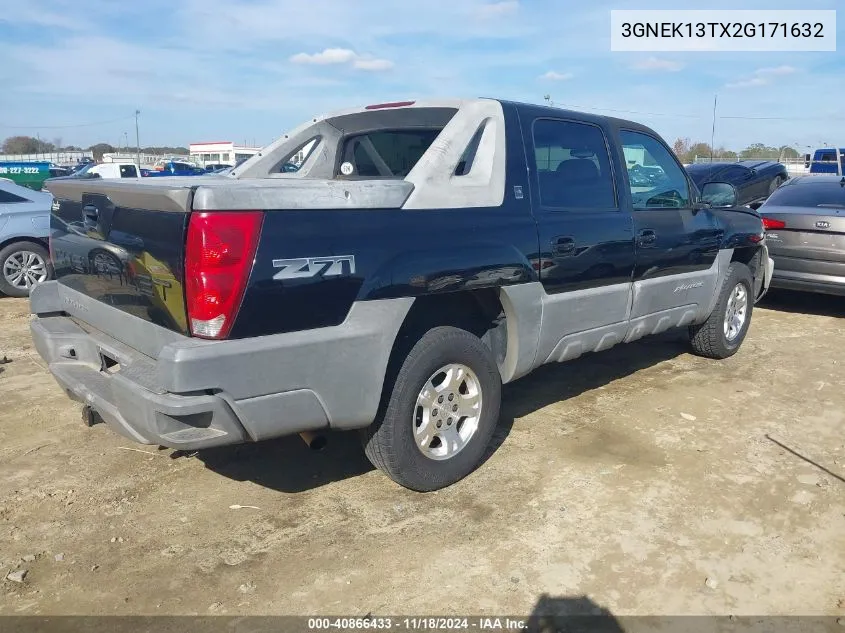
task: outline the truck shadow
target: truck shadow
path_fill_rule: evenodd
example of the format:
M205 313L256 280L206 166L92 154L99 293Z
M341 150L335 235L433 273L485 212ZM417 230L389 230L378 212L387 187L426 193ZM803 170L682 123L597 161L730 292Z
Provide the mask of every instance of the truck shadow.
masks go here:
M791 291L774 289L769 291L756 307L784 312L806 314L820 316L827 316L845 318L845 297L815 293Z
M546 365L518 381L505 385L499 423L482 462L486 462L507 439L515 420L556 402L560 402L690 351L686 330L678 329L577 359L566 363ZM324 451L312 452L299 437L293 436L251 444L202 450L196 455L210 470L237 481L251 481L267 488L289 493L303 492L337 481L359 476L374 469L362 451L357 432L333 432L328 435L328 443Z
M587 596L563 597L553 597L543 593L539 598L526 622L523 630L532 633L557 633L563 631L570 633L624 633L625 630L617 619L608 609L602 607Z
M328 435L328 443L324 449L317 452L310 450L297 435L256 443L202 450L196 455L210 470L237 481L250 481L268 488L289 493L296 493L320 487L330 483L358 476L374 469L364 454L357 432L333 432Z
M544 365L525 377L503 387L503 396L499 424L483 461L487 461L506 440L516 420L554 403L561 402L681 355L690 351L688 335L685 329L676 329L632 343L619 345L605 352L591 353L573 361Z

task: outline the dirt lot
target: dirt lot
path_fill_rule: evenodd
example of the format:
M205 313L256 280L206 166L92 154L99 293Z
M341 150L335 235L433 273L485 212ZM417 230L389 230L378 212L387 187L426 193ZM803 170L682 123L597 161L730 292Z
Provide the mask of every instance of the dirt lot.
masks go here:
M27 301L0 298L0 353L12 361L0 367L0 557L2 572L27 569L24 583L2 582L0 614L430 614L528 614L543 597L585 596L615 614L845 614L845 300L780 294L755 311L750 335L739 355L725 362L708 361L688 354L683 333L674 333L545 369L507 388L495 450L479 471L452 488L425 496L401 489L368 465L353 434L333 435L324 453L310 453L298 438L186 456L126 442L102 425L87 430L80 422L80 408L63 395L30 345Z

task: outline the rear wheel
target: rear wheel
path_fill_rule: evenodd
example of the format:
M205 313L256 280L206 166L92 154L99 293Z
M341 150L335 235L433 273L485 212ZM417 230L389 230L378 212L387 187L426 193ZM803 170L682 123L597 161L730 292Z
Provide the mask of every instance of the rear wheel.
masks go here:
M401 485L416 491L432 491L457 482L475 469L488 445L498 419L501 395L501 379L495 362L488 348L473 334L455 327L436 327L425 333L415 344L402 362L378 419L362 434L365 453L372 463Z
M773 194L775 190L779 188L779 186L785 181L781 176L777 176L770 184L769 189L769 195Z
M27 241L21 241L9 244L0 250L0 292L13 297L26 297L37 283L41 283L50 279L53 273L47 250L41 245L35 242Z
M754 301L753 281L749 268L740 262L732 262L720 290L720 295L712 312L706 321L702 324L691 326L689 331L692 347L697 354L710 358L723 359L731 356L737 352L745 338L750 324Z

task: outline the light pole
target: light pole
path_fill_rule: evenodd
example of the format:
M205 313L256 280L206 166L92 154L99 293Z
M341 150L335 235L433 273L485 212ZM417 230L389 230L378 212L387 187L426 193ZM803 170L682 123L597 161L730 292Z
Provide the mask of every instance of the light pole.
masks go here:
M137 165L138 173L140 174L141 165L140 154L139 129L138 118L141 111L136 109L135 114L136 143L136 153Z
M714 95L713 115L711 133L711 143L710 162L713 163L714 153L715 136L716 116L717 102L718 94Z

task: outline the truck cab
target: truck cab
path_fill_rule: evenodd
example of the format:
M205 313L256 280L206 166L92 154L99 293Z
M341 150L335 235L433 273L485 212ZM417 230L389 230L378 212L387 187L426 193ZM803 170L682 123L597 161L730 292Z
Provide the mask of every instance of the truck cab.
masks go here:
M133 163L102 163L94 166L87 170L88 176L98 176L105 179L138 178L143 175L143 170L139 170L137 166Z
M816 150L813 155L805 154L805 168L812 174L833 174L841 176L845 173L845 148L821 148Z

